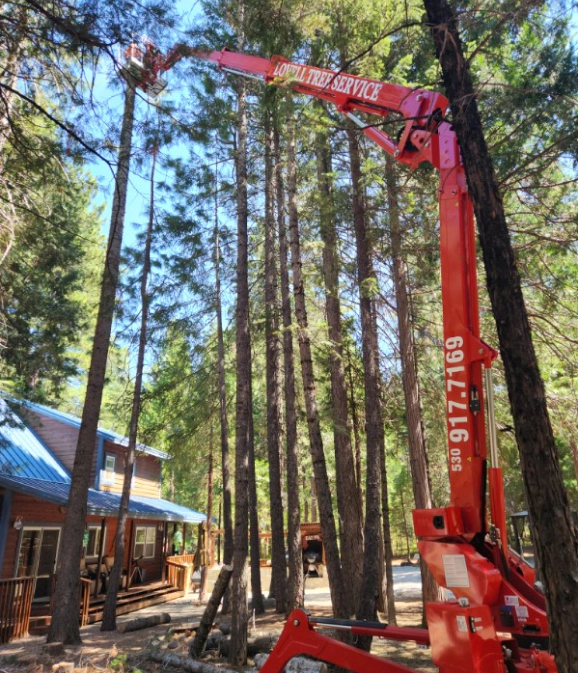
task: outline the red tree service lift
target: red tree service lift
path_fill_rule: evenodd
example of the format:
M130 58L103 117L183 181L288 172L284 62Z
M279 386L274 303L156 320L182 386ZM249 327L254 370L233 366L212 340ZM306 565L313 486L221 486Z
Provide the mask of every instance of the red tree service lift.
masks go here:
M227 51L204 53L179 44L165 57L151 44L146 42L142 62L127 49L128 67L131 57L138 84L144 91L157 91L162 83L159 75L185 56L214 61L221 69L328 101L399 162L411 168L427 160L440 172L439 205L447 431L451 505L447 507L412 512L419 550L439 585L452 591L457 600L426 604L427 629L398 628L379 623L309 617L299 609L290 614L281 638L262 669L262 673L280 673L291 656L306 655L361 673L403 673L413 669L371 655L316 632L318 626L394 640L411 640L431 647L433 659L441 673L538 673L557 672L553 656L549 654L548 625L544 595L536 588L534 570L508 548L502 474L498 464L490 367L498 353L480 339L474 219L456 134L444 117L449 101L440 93L414 89L291 62L277 55L267 59ZM382 130L356 116L353 111L377 117L399 119L404 128L396 141ZM487 468L487 450L485 407L487 411L490 463ZM490 524L486 512L486 491L489 490Z

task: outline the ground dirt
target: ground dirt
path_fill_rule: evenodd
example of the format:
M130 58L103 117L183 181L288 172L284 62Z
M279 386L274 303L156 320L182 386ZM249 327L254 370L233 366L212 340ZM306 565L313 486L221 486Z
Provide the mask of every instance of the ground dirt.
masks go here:
M119 618L119 622L160 612L168 612L171 616L171 623L126 633L100 631L100 623L81 629L82 645L77 647L66 646L61 652L46 652L45 637L28 637L0 647L0 673L159 673L178 669L165 667L148 659L152 650L163 650L186 658L194 632L190 627L198 624L206 605L199 603L197 594L191 594L185 598ZM374 639L372 649L373 654L425 673L436 673L437 669L432 662L430 649L419 648L413 643L400 643ZM306 612L318 616L332 616L326 578L308 578L306 586ZM398 626L420 627L422 604L414 590L396 598ZM256 615L251 619L250 630L259 635L275 631L281 632L285 619L269 608L263 615ZM215 651L204 656L203 660L227 669L231 668L227 661L219 658ZM215 621L220 624L227 625L230 617L218 615ZM264 571L263 584L264 592L268 586L266 570Z

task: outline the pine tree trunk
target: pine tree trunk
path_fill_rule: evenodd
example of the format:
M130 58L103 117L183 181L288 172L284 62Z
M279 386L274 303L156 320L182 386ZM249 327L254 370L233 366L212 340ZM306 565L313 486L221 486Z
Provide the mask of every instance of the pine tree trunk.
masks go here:
M331 158L326 134L317 134L316 150L320 211L320 231L323 244L323 272L325 288L325 302L330 348L330 368L332 415L336 469L336 490L338 510L341 524L340 550L343 576L347 579L347 597L350 613L354 614L357 601L361 591L362 575L361 559L363 547L363 516L356 479L356 471L351 442L351 425L349 418L343 351L339 291L339 268L335 217L331 179Z
M230 582L232 571L232 567L228 565L224 565L221 569L212 591L212 593L202 617L200 623L189 651L190 657L197 658L202 654L220 604Z
M409 454L414 500L417 509L428 509L432 508L431 487L426 442L422 418L421 398L412 330L412 319L406 266L402 251L398 196L398 188L396 174L392 159L387 158L385 174L389 214L391 248L393 263L393 278L395 289L403 385L409 442ZM420 566L424 606L421 619L425 625L425 603L442 600L441 592L424 560L420 558Z
M323 540L325 549L330 590L334 614L339 617L350 617L341 569L331 494L324 453L316 396L316 386L312 358L301 264L299 222L296 199L297 189L295 147L294 125L290 124L288 144L288 190L289 234L292 264L295 310L305 404L306 410L310 451L312 459Z
M367 220L361 173L361 163L357 132L347 128L352 185L353 217L355 229L360 304L366 423L366 507L363 562L363 580L357 615L359 619L374 619L376 610L375 597L378 589L379 575L379 536L381 503L381 489L388 486L381 483L380 457L384 452L384 436L377 328L373 292L375 285L375 274L372 267L372 248ZM359 642L364 647L369 647L370 638Z
M127 82L124 111L107 252L86 394L73 469L66 517L62 534L61 552L57 569L57 581L53 601L52 617L47 642L61 642L65 644L76 644L81 642L78 619L80 563L87 508L87 498L100 413L119 271L130 161L131 144L135 102L135 90L132 82Z
M118 515L113 568L110 573L103 612L101 631L112 631L116 629L116 617L117 595L120 587L125 554L126 534L126 527L128 516L129 503L136 452L138 425L140 413L143 372L146 346L147 332L150 298L147 287L151 263L151 253L154 219L154 184L157 153L156 147L152 153L152 160L150 181L149 217L146 235L140 288L141 306L141 319L130 424L128 448L126 453L121 498Z
M207 499L207 509L206 534L208 557L208 564L201 567L201 575L199 591L199 602L203 604L208 585L208 573L210 561L213 557L213 552L211 538L212 515L214 494L214 471L213 448L213 430L211 425L209 445L208 470Z
M225 353L222 313L220 254L219 221L218 216L218 189L215 189L215 304L217 320L217 344L220 426L221 452L222 506L222 517L224 532L223 555L223 562L227 565L232 564L233 550L232 492L230 461L226 380ZM231 607L231 585L228 584L221 610L222 614L229 614Z
M522 469L526 496L540 572L545 591L551 635L550 640L559 673L575 672L578 655L575 621L578 610L578 534L573 525L568 498L563 482L553 433L548 414L544 387L531 337L530 327L496 176L485 140L468 63L464 57L455 15L445 0L424 0L448 97L454 109L454 128L459 140L470 193L476 217L486 273L488 291L496 324Z
M354 454L355 462L356 482L360 509L363 511L362 469L362 449L360 433L360 424L353 375L353 366L351 360L351 354L349 349L347 353L348 361L348 365L347 369L349 388L349 407L351 412L352 426L354 441Z
M283 176L278 128L274 126L274 139L276 164L277 218L279 240L280 272L283 326L283 353L285 404L286 446L287 522L287 539L289 572L287 592L287 611L304 606L304 583L300 529L301 519L300 509L299 466L294 358L293 348L292 315L288 266L288 251L285 216L285 206ZM296 174L296 166L291 166L287 171Z
M224 537L223 562L227 565L231 563L233 550L232 497L228 424L226 378L224 337L223 331L221 287L219 227L218 216L218 204L216 200L215 205L215 281L218 349L219 403L220 415L221 460L223 510L222 515L223 519ZM218 189L215 189L215 198L217 199Z
M389 516L389 504L387 482L386 459L385 444L380 455L380 467L382 488L381 493L381 505L383 534L382 539L383 543L385 566L385 582L388 623L393 625L397 624L396 610L393 580L393 551L391 537L391 530Z
M235 515L233 561L231 642L230 663L235 666L242 666L246 663L247 629L248 621L246 560L248 553L249 460L250 446L250 418L252 411L250 404L251 378L251 361L249 319L248 250L247 157L246 83L239 79L238 86L237 147L236 156L237 216L237 275L236 336L237 359L236 364L236 440L235 471Z
M265 208L265 324L266 358L267 426L267 436L269 471L269 496L270 500L272 544L273 592L276 602L276 613L285 613L287 587L287 567L285 555L285 546L281 476L282 432L282 388L280 364L281 346L279 335L279 301L275 225L275 184L273 136L269 114L265 112L265 175L266 179Z
M249 423L250 423L249 436L249 521L250 543L250 577L251 575L252 610L257 614L263 614L265 611L261 579L260 552L259 518L257 504L257 491L255 465L255 454L254 433L253 416L250 412ZM252 409L252 381L251 379L249 393L250 397L249 408Z

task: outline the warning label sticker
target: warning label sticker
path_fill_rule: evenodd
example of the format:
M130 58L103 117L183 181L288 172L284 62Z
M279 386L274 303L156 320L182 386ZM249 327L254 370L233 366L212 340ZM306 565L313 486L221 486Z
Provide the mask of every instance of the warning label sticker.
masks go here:
M505 595L504 597L506 606L507 605L518 605L519 603L519 599L517 596L511 595Z
M523 621L527 621L529 616L529 612L527 607L518 605L515 609L518 620L522 622Z
M470 588L470 583L467 568L465 556L461 554L447 554L442 556L446 580L446 586L449 588Z
M467 622L465 616L461 615L457 615L459 616L456 616L457 624L458 631L463 632L467 632Z

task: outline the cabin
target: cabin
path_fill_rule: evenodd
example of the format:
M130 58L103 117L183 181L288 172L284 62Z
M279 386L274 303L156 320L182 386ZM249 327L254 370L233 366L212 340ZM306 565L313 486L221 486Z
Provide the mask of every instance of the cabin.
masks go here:
M0 399L0 643L16 636L11 631L6 635L4 608L19 601L10 599L30 594L32 612L48 612L60 553L61 534L67 507L75 451L81 419L38 404ZM193 557L180 554L179 541L187 538L187 527L196 526L206 521L205 515L161 498L162 461L169 457L161 451L139 443L132 477L125 554L123 561L122 592L139 594L138 600L119 602L122 613L152 604L143 592L145 588L162 587L166 601L177 596L170 593L171 588L187 592L190 578L185 582L184 573ZM113 563L118 514L128 439L111 431L98 429L88 497L81 566L79 570L87 612L83 618L85 622L98 620L101 615L108 575Z

